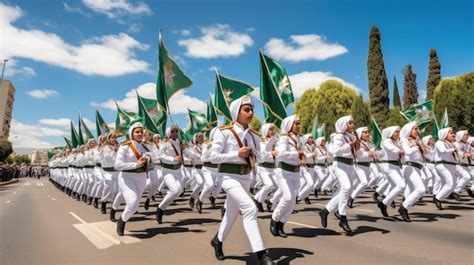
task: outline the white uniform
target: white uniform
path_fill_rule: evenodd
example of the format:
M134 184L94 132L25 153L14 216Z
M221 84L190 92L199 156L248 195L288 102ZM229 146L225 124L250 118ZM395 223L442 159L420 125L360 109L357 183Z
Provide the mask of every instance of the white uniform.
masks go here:
M315 173L314 169L316 161L315 155L316 153L316 148L314 144L308 144L307 142L311 134L305 134L301 139L301 149L304 153L306 160L306 164L300 168L300 188L298 193L297 200L301 200L306 199L314 187L315 179Z
M210 156L211 154L211 149L213 136L217 128L214 128L211 132L209 136L210 140L203 143L202 147L202 151L201 162L203 163L202 174L204 182L203 187L199 196L199 201L203 202L206 199L211 195L216 188L216 180L218 176L217 171L217 164L213 164ZM216 195L215 199L218 194Z
M456 167L458 173L458 177L454 191L458 195L462 190L471 180L471 176L469 172L469 165L471 158L465 155L465 153L469 153L469 149L470 145L466 142L462 142L462 138L469 132L466 130L456 132L456 141L454 144L457 150L457 155L459 159L459 163Z
M116 154L115 147L107 144L101 148L101 164L103 169L104 175L104 187L102 193L101 202L110 202L114 199L118 192L118 171L116 171L114 167L115 165Z
M147 199L151 199L151 198L158 187L159 177L156 169L156 165L156 161L159 161L159 150L155 143L146 143L144 142L143 144L147 149L152 159L155 163L153 164L148 165L149 167L148 178L146 182L146 186L145 191L147 191Z
M361 127L356 130L357 135L360 140L360 148L356 154L357 158L355 170L357 179L356 177L355 187L351 194L350 199L355 200L360 193L367 188L369 179L371 172L370 165L373 159L369 154L369 152L375 153L375 149L370 142L362 140L361 137L363 131L368 131L368 127Z
M383 155L382 160L387 162L383 164L383 170L387 176L387 180L389 184L389 191L386 197L382 202L386 206L391 204L394 199L401 193L405 190L406 184L404 179L401 173L401 160L400 153L402 150L398 143L391 138L395 130L399 130L401 128L397 126L392 126L383 130L387 130L384 138L381 145L383 151Z
M439 201L443 200L447 197L454 191L456 179L456 172L457 174L456 166L458 162L456 155L456 149L453 144L445 140L446 137L451 129L452 128L445 128L438 131L439 140L435 144L435 160L436 164L435 168L437 173L440 178L441 184L441 189L437 193L435 198Z
M272 138L267 139L268 131L274 125L270 124L263 124L261 131L264 138L261 142L261 147L260 147L263 158L263 162L258 165L257 172L263 184L262 188L255 194L254 199L259 203L263 203L267 198L270 192L274 191L277 187L276 182L275 169L276 165L275 161L275 157L273 157L272 152L274 150L277 139L276 135L271 137Z

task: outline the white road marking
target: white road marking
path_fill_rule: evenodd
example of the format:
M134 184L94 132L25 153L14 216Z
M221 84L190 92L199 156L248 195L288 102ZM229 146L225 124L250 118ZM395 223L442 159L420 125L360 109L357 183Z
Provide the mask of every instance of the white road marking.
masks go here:
M11 202L9 200L5 202L8 204Z
M286 222L290 224L306 227L309 228L317 229L321 227L317 227L309 225L299 223L288 221Z
M51 199L54 201L57 199L53 198Z

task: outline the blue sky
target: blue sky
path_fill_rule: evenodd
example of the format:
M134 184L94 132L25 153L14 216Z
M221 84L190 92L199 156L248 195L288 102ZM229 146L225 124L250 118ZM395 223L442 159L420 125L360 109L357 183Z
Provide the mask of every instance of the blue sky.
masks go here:
M158 1L116 0L10 1L0 2L0 59L9 58L6 69L5 78L13 81L17 89L10 137L15 149L28 148L46 148L64 144L61 135L69 135L68 119L73 119L76 124L78 111L90 121L95 121L94 113L96 106L108 123L115 121L112 99L116 99L127 108L137 107L131 90L138 88L142 96L153 96L156 77L158 29L162 26L164 39L169 51L195 84L191 88L176 96L171 103L174 120L184 126L186 122L185 107L200 110L214 89L214 75L211 69L216 66L222 74L242 80L259 87L258 48L263 50L279 60L286 68L296 96L330 78L337 78L367 96L367 71L368 35L372 25L377 25L381 32L385 66L391 89L393 76L397 77L399 88L403 87L402 71L405 65L412 64L417 76L419 93L424 97L430 48L436 48L442 65L442 77L449 77L474 70L474 18L472 1L261 1ZM256 114L263 118L259 107Z

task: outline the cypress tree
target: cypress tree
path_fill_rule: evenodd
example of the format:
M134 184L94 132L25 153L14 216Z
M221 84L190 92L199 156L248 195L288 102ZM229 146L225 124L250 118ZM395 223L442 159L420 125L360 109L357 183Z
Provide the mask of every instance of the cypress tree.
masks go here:
M416 75L413 71L411 63L405 67L404 72L404 88L403 105L403 109L405 110L409 108L414 104L418 104L418 96L416 80Z
M368 104L363 101L362 95L355 97L352 106L351 110L351 114L353 119L353 121L356 127L360 127L369 126L370 122L370 114L368 108Z
M369 47L367 64L369 93L370 111L379 125L384 126L389 116L389 99L388 82L385 71L380 41L380 33L377 27L373 26L369 35Z
M437 53L435 49L431 49L430 51L429 70L427 82L426 86L427 90L426 100L432 99L433 97L435 88L437 87L441 80L441 65L438 58Z
M393 92L393 106L396 107L401 108L401 104L399 92L396 78L394 75Z

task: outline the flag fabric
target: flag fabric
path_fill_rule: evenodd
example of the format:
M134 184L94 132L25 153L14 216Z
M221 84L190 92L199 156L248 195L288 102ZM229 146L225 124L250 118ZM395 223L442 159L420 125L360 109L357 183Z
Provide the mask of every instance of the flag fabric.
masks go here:
M78 138L78 134L76 130L72 121L70 121L71 133L71 142L72 148L76 148L79 144Z
M133 112L130 112L126 111L122 108L116 103L117 111L117 113L115 125L115 131L117 135L117 136L121 136L125 135L130 127L134 122L142 120L141 119L141 117L137 114Z
M282 101L285 107L287 107L295 101L290 81L287 73L283 66L277 61L261 52L262 57L268 68L268 71L272 80L276 87L280 95Z
M207 121L207 125L205 129L205 130L209 131L216 126L217 126L217 122L218 123L216 110L215 110L212 98L211 97L207 104L207 113L206 117Z
M232 121L232 117L229 108L230 103L235 100L243 96L251 93L254 89L251 85L242 81L227 77L219 74L216 69L216 81L215 96L214 103L216 111L220 114L224 116L227 121Z
M185 132L180 128L178 128L178 137L183 144L185 143L189 143L191 141L194 134L194 132L192 128L188 128L186 132Z
M440 123L439 124L439 128L441 129L450 127L449 126L449 120L447 110L447 108L445 108L445 110L441 119Z
M434 117L433 109L431 100L429 100L422 103L400 112L404 117L410 121L416 121L420 129L422 129L431 124Z
M155 134L159 134L162 138L163 136L162 132L156 124L160 119L160 114L157 107L157 102L156 100L144 98L137 94L138 104L138 116L140 116L142 124L143 124L144 128Z
M265 123L273 123L280 127L282 120L287 117L287 115L284 102L283 102L277 87L269 71L269 68L264 58L264 56L260 51L260 98L262 102L265 116Z
M67 148L70 150L72 150L73 146L71 140L66 137L63 137L67 145Z
M315 139L319 138L318 121L318 117L316 116L313 121L312 126L311 134L314 140L317 140Z
M375 117L371 117L371 121L370 128L369 128L372 138L372 140L377 149L380 149L381 142L382 140L382 136L381 131L378 126L374 118Z
M158 79L156 85L156 93L158 102L160 107L162 111L169 113L168 106L168 101L178 90L189 87L193 84L191 80L187 77L175 62L170 56L163 42L162 37L160 31L159 38L159 62Z
M82 132L82 137L84 141L84 143L87 143L90 139L94 139L94 137L93 135L85 123L83 119L79 113L79 131Z
M190 120L191 128L193 128L195 132L199 132L203 131L206 127L208 123L207 118L206 120L206 115L202 113L188 109L188 112Z
M78 132L77 134L78 146L84 145L85 144L83 135L82 131L82 127L80 123L81 123L80 120L80 115L79 117Z
M323 123L323 125L318 128L318 137L324 137L325 139L325 123Z
M436 142L438 140L438 136L439 126L438 126L436 118L434 119L433 119L431 123L427 126L421 130L421 137L425 137L426 136L431 135Z
M110 131L109 127L108 126L100 114L98 110L96 110L96 125L97 137L101 136L99 135L104 135L109 133Z

